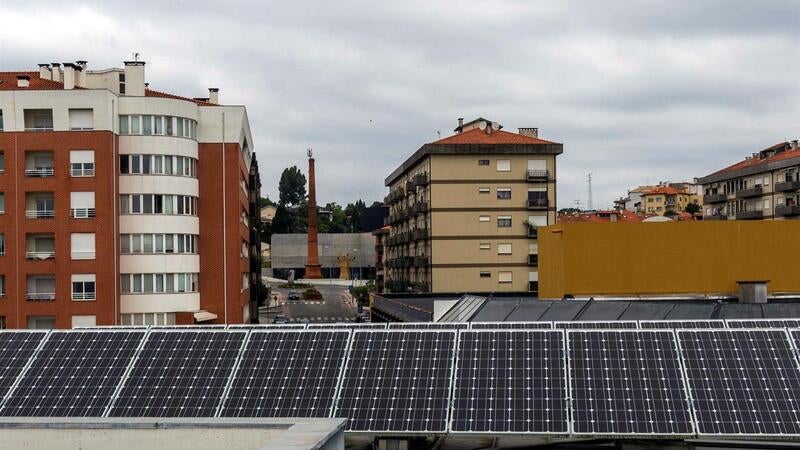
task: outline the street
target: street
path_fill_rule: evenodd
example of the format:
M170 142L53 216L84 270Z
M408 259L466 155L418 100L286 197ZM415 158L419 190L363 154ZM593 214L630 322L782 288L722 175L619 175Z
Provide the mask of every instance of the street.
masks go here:
M346 286L332 285L315 285L323 297L322 301L295 300L289 301L288 294L290 289L278 288L278 284L270 284L272 293L267 307L261 307L259 315L260 323L271 323L275 316L279 314L286 316L290 323L306 320L310 323L323 322L343 322L356 320L357 308L350 296ZM301 294L304 289L297 289Z

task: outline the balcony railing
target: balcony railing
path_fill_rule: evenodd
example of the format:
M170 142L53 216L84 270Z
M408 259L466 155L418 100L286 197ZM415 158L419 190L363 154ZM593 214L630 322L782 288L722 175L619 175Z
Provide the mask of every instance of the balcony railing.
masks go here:
M416 267L427 267L429 264L429 258L426 256L415 256L413 262L413 266Z
M53 131L53 126L40 126L38 127L26 127L25 130L27 132L42 132Z
M527 210L546 210L548 207L548 199L528 199L527 204Z
M26 218L33 219L49 219L54 217L54 210L26 210Z
M763 211L757 210L753 211L742 211L736 213L736 220L754 220L763 218Z
M94 292L72 292L72 300L79 300L83 301L88 300L95 300L96 298L96 293Z
M740 190L736 192L736 198L747 198L761 196L763 192L762 186L757 186L752 188Z
M549 178L549 174L548 170L527 170L527 182L547 182Z
M95 217L95 208L77 208L75 209L71 209L71 217L80 219L93 218Z
M427 212L428 210L428 204L423 202L421 203L417 203L412 206L412 212L416 214L422 214Z
M775 184L775 190L778 192L783 192L792 191L800 189L800 181L786 181L784 182L780 182Z
M425 186L429 183L429 179L427 174L418 174L413 178L413 182L415 186Z
M429 233L428 229L417 229L412 232L412 239L416 241L421 240L425 240L429 239Z
M406 182L405 187L407 193L410 193L414 191L415 187L414 182L410 180Z
M538 238L538 228L535 226L530 226L530 225L526 228L528 228L527 233L527 237L535 239Z
M703 200L704 204L721 203L727 201L727 194L721 193L717 193L719 194L712 194L704 195Z
M71 169L70 173L72 177L91 177L95 176L95 169L91 168L82 168L80 169L75 168Z
M52 259L56 256L54 251L26 251L26 259L43 260Z
M26 292L26 300L37 301L51 301L55 300L56 294L54 293L30 292Z
M54 167L42 167L44 168L25 169L25 175L29 177L54 177Z
M538 254L529 254L528 257L528 266L530 266L534 267L538 266Z
M777 205L775 208L775 215L783 217L792 216L796 216L800 215L800 205Z

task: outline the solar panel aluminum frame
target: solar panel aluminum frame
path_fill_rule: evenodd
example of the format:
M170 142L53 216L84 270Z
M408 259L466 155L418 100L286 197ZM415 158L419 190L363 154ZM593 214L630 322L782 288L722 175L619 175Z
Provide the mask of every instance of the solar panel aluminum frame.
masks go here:
M392 322L387 324L387 329L392 330L403 330L407 331L424 330L440 330L444 331L449 330L457 331L471 328L469 322Z
M708 438L738 440L745 438L749 440L796 440L800 438L800 434L725 434L701 433L696 413L694 401L689 383L688 370L685 366L683 358L683 349L680 343L680 333L696 333L713 331L746 332L762 332L770 330L778 330L783 331L789 341L790 346L794 349L793 339L787 328L736 328L732 329L727 328L723 329L688 329L674 330L676 337L676 343L680 352L679 357L682 366L684 370L685 385L686 393L691 402L691 409L694 422L695 435L699 438ZM800 360L798 357L797 352L793 352L794 360L796 368L800 371Z
M567 336L565 341L571 340L570 334L574 333L595 331L600 332L623 333L667 333L672 335L673 339L673 344L677 357L679 370L681 377L683 397L684 405L689 413L691 427L692 431L688 433L664 433L660 434L646 433L620 433L576 432L574 421L572 416L573 412L571 394L574 388L572 383L571 370L568 374L568 388L570 391L569 405L570 415L570 425L569 429L572 437L610 438L613 439L622 438L641 437L651 439L666 439L687 438L696 437L697 425L693 405L690 396L687 379L680 348L678 344L678 338L674 329L571 329L566 331ZM565 353L568 365L572 359L569 355L569 353ZM569 346L566 347L565 352L569 352ZM700 331L707 331L710 329L700 329Z
M128 381L130 372L138 361L141 352L148 341L152 332L179 333L192 333L196 332L215 333L229 333L231 330L216 327L210 328L189 328L183 329L150 327L147 331L130 363L123 377L119 383L112 399L102 417L108 417L115 405L120 394ZM245 335L237 355L234 364L234 368L237 367L242 356L242 351L249 339L249 331L245 329L241 330L232 330L236 333L241 333ZM232 379L231 375L233 372L233 368L220 397L219 403L222 404L229 385ZM217 410L215 410L215 415L209 417L215 417L219 412L219 405L217 405Z
M214 417L223 417L221 414L228 400L228 394L235 378L239 371L240 365L244 352L252 334L261 334L293 332L308 333L348 333L345 349L345 360L340 367L335 389L330 409L327 417L332 417L338 400L339 390L343 381L344 370L349 359L349 353L353 335L353 331L349 329L270 329L250 329L247 336L244 341L245 343L240 350L234 369L230 375L220 403Z
M484 436L489 437L498 435L507 436L546 436L560 438L569 437L573 434L572 426L570 388L570 373L569 360L567 350L566 334L564 329L471 329L467 330L458 330L459 334L456 338L456 346L453 364L450 397L450 407L448 413L447 433L454 435ZM459 359L458 358L458 352L460 348L460 336L462 332L487 333L495 333L498 332L557 332L562 335L562 345L563 359L565 360L563 377L565 377L564 388L564 396L566 407L566 414L567 428L565 433L543 432L488 431L454 431L452 425L456 386L455 383Z
M520 331L525 330L542 330L555 329L553 321L490 321L486 322L470 322L470 330L477 330L489 329L493 330L516 330ZM500 325L504 324L511 325L521 324L520 325L532 324L532 323L549 325L548 326L538 327L515 327L511 326L507 327L500 326L495 328L490 325ZM481 326L475 327L476 324L481 324Z
M307 324L231 324L227 326L227 329L232 330L301 330L307 328Z
M339 407L341 389L343 385L346 371L350 364L351 360L352 345L358 333L374 334L381 333L399 333L414 332L451 334L454 336L453 353L450 363L450 385L448 389L447 412L446 410L445 426L442 431L402 431L360 430L352 431L344 429L345 433L355 436L374 435L379 435L382 437L390 437L394 436L403 437L413 436L418 437L428 436L433 437L437 437L448 434L452 410L452 384L455 371L455 364L460 330L456 329L387 329L383 330L350 330L351 334L346 355L346 360L343 366L335 399L333 411L331 417L335 417Z
M638 329L639 325L637 320L592 320L588 321L552 321L553 329L576 330L633 330ZM570 326L562 327L557 326L560 324L577 324L575 323L588 324L592 324L619 323L623 323L635 325L634 327L598 328L591 328L569 327Z
M387 328L387 324L378 322L354 322L350 323L344 322L338 322L336 323L311 323L307 324L306 328L312 330L331 330L342 329L355 330L359 329L364 330L381 330Z
M49 337L49 335L52 330L22 329L7 329L0 331L0 333L17 333L29 332L45 334L44 336L33 351L31 355L26 362L4 396L0 400L0 410L2 410L7 400L16 389L18 385L27 372L29 368Z
M780 327L768 326L770 327L738 327L729 325L732 323L755 322L779 322L777 323L786 322L800 322L800 318L741 318L737 319L725 319L726 327L730 329L741 330L745 329L752 330L759 329L782 328L797 328L791 325L787 325Z
M660 320L638 320L639 329L647 330L649 329L653 330L684 329L699 329L704 330L723 329L728 328L725 319L693 319L677 320L664 319ZM701 328L685 327L678 327L656 328L643 328L641 324L648 323L670 323L668 322L683 323L691 323L708 322L719 323L720 327Z

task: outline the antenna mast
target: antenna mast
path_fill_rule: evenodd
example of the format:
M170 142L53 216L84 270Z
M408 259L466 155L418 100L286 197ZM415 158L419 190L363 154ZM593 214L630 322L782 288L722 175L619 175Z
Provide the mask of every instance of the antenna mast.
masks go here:
M587 176L588 188L588 210L592 211L593 209L594 211L593 204L592 181L592 175L594 175L590 172Z

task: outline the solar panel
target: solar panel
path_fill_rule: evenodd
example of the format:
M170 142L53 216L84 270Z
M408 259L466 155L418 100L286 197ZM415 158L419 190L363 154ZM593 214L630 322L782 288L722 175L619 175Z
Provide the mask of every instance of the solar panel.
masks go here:
M115 330L119 329L124 330L145 330L149 328L149 325L102 325L98 326L94 326L76 327L72 329L79 330Z
M638 328L638 321L556 321L554 324L554 328L559 329L634 329Z
M31 358L47 333L47 331L17 331L5 330L0 332L0 404L11 388L15 383L19 375L28 364Z
M207 417L214 416L235 365L247 332L230 330L188 330L184 331L168 330L151 330L109 412L109 417Z
M301 330L306 328L306 324L236 324L234 325L229 325L227 329L238 330Z
M794 318L789 318L785 319L728 319L726 322L728 328L795 328L800 327L800 319Z
M568 416L565 348L563 331L549 330L469 330L460 332L453 395L453 408L450 432L543 434L568 434Z
M221 324L212 324L204 325L196 324L194 325L154 325L150 326L151 329L156 330L214 330L225 329L227 325Z
M435 330L446 330L469 329L469 323L465 322L394 322L388 324L388 329L418 329L422 330L426 329Z
M416 432L442 433L446 431L456 335L454 330L355 330L353 334L350 351L343 376L334 417L348 417L347 431Z
M384 323L314 323L308 325L308 329L386 329L388 324Z
M643 320L639 321L639 327L642 329L705 329L726 328L725 321L720 319L710 319L708 320Z
M601 331L569 330L568 335L568 345L573 433L577 435L607 436L634 435L669 436L693 434L693 423L674 334L671 330L609 330Z
M146 333L144 330L77 330L73 331L52 331L7 399L0 411L1 416L52 417L98 417L103 415L117 387Z
M534 322L474 322L470 323L470 328L473 329L552 329L553 325L552 322L546 321L536 321Z
M332 411L337 387L345 361L350 332L346 330L306 330L302 331L252 331L243 353L221 411L221 417L329 417Z
M677 330L689 390L695 413L698 435L710 435L766 437L775 436L800 436L800 370L785 329L727 329L723 330Z

